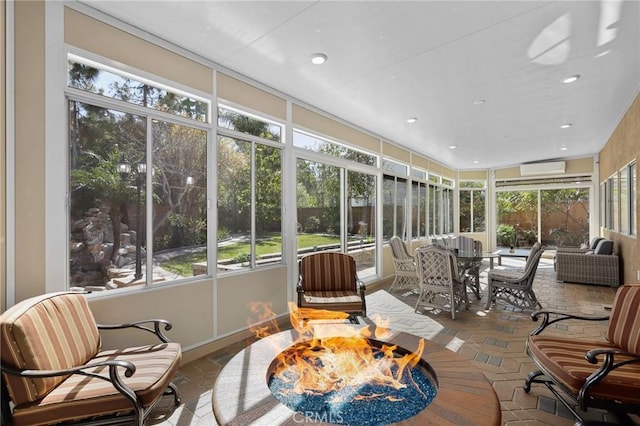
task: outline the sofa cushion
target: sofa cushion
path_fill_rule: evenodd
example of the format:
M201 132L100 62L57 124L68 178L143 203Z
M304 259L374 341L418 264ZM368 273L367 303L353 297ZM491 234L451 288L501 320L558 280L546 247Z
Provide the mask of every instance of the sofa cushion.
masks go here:
M83 294L75 293L50 293L22 301L5 311L0 317L0 354L3 364L18 369L51 370L65 369L82 365L91 359L98 353L100 346L100 337L94 317ZM17 405L39 400L67 378L63 376L42 378L26 378L5 374L5 378L12 401Z
M604 239L600 241L599 241L595 249L594 248L594 253L600 255L611 255L613 252L613 241Z
M595 249L600 241L604 239L605 238L601 237L597 236L599 237L594 237L591 241L588 247L590 249Z

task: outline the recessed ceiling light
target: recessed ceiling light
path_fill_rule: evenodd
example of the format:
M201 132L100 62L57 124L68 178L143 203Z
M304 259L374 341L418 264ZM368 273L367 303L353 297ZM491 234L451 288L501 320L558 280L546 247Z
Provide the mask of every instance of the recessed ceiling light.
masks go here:
M316 65L320 65L326 62L328 58L326 54L320 53L316 53L312 55L311 56L311 62Z
M451 149L455 149L459 146L455 145L450 145L449 148Z
M578 80L581 76L577 74L568 77L561 81L566 84L572 83Z
M568 149L568 147L564 147L564 146L559 149L563 151L569 150Z
M486 101L483 99L473 100L473 105L481 105L485 103Z
M570 128L572 125L572 123L567 123L560 126L563 129Z
M418 118L416 117L411 117L406 120L407 123L413 123L417 122Z
M473 163L474 164L479 164L479 161L478 160L474 160Z

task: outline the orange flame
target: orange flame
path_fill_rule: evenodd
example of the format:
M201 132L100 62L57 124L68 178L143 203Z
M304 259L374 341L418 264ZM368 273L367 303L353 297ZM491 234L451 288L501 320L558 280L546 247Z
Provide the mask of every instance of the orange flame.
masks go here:
M257 302L250 302L249 307L250 311L257 316L257 319L248 319L249 330L258 338L263 338L276 333L280 331L276 318L276 314L273 312L271 303Z
M353 389L357 389L367 384L371 384L401 389L407 386L402 380L405 369L414 367L421 358L424 347L424 340L420 340L418 348L415 352L400 357L396 351L398 346L382 344L380 348L376 348L368 339L370 333L367 327L358 328L345 321L348 317L347 313L307 309L298 309L295 304L290 304L290 317L293 327L299 332L300 338L293 346L279 354L277 366L274 375L292 384L290 392L300 394L319 395L349 387ZM383 394L365 395L353 394L353 399L366 399L383 398L395 400ZM385 327L381 327L377 335L389 333ZM329 327L330 333L321 333Z

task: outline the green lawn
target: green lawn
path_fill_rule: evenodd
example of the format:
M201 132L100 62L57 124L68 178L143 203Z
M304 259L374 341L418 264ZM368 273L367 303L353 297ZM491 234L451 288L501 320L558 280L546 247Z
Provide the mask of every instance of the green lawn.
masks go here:
M192 253L179 256L160 264L161 267L167 270L183 276L192 276L191 263L206 262L206 251L198 253ZM334 236L315 234L299 234L297 237L297 244L298 248L306 248L331 244L336 244L340 242L339 236ZM218 259L243 259L249 254L250 244L241 242L236 242L228 244L224 244L218 247ZM282 244L281 235L268 238L260 239L256 245L257 257L264 256L264 255L282 253Z

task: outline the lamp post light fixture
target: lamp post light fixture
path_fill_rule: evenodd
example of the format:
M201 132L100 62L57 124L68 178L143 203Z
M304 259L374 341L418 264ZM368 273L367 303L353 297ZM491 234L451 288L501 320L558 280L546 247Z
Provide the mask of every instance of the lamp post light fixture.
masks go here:
M116 163L116 167L117 171L121 176L124 179L131 171L131 164L125 159L123 154L120 160Z
M146 176L147 167L146 160L136 163L136 187L137 191L136 212L136 259L134 281L140 280L143 276L142 272L141 257L141 206L141 188ZM116 167L118 172L123 179L126 179L131 172L132 168L130 163L122 156L121 160L117 162Z

